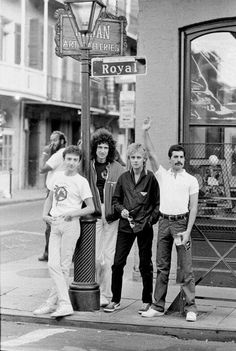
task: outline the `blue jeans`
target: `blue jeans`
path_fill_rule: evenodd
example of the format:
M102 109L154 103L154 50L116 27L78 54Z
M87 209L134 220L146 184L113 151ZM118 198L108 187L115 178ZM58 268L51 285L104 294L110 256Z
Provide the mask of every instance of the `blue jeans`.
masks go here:
M152 305L152 308L159 311L164 311L170 270L171 264L171 255L174 237L177 234L186 230L187 226L187 218L176 221L167 219L160 218L159 223L158 239L156 256L157 272L154 296L154 301ZM187 249L182 245L176 246L177 250L178 261L180 266L181 285L185 295L185 312L192 311L196 312L195 295L195 284L192 266L192 261L191 246Z

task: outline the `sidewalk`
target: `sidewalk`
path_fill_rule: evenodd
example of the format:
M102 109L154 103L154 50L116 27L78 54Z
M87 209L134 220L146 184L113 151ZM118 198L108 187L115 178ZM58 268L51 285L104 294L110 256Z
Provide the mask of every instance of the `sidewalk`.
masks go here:
M40 323L54 325L69 326L146 333L175 336L179 338L219 341L236 341L236 302L235 289L214 287L196 286L197 296L208 298L197 299L199 314L197 322L193 323L188 322L177 312L160 317L150 319L142 318L137 312L141 304L140 300L142 284L132 280L133 255L130 255L125 271L121 305L121 309L111 314L104 313L102 309L94 312L76 312L71 316L60 319L62 320L51 319L50 315L34 316L32 311L46 300L51 285L46 262L38 262L39 249L44 243L44 233L29 233L9 231L0 233L1 245L1 320L10 320L33 323ZM28 196L23 199L22 194L12 199L12 201L32 201L45 197L43 191L27 192ZM179 286L172 284L168 288L167 307L172 302L179 291ZM70 276L73 278L73 268Z
M46 189L37 189L31 188L33 189L28 188L30 189L25 189L13 192L12 197L10 198L0 197L0 206L3 205L13 204L23 202L27 202L40 200L45 199L46 195Z

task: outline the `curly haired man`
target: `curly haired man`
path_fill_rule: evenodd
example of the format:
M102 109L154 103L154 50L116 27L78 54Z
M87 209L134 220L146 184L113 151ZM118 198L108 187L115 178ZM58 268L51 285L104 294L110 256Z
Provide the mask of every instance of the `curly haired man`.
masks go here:
M94 132L91 141L91 163L90 182L95 208L95 215L97 216L96 231L96 271L97 281L100 286L100 305L103 307L109 303L108 298L111 294L111 267L113 263L117 236L118 224L118 218L114 212L114 209L112 205L112 198L118 178L124 171L124 169L119 162L115 161L116 151L116 143L111 133L103 127Z

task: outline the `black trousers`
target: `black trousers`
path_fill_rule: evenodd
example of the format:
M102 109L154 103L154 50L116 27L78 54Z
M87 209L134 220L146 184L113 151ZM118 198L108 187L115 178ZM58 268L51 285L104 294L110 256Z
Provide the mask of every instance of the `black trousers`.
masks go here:
M42 255L47 256L48 256L49 247L49 243L51 228L50 224L46 223L45 238L46 243L45 244L44 254ZM50 191L51 190L47 189L46 198L47 199L49 195Z
M137 233L127 233L119 231L118 233L115 253L114 262L112 269L112 283L111 287L112 293L112 302L120 303L121 297L122 287L123 273L126 262L131 249L136 237L139 251L139 256L140 262L139 267L142 278L143 285L142 298L143 303L152 303L153 279L152 247L153 233L153 229L151 225L146 225L142 231Z
M45 237L46 245L45 243L44 255L48 256L49 246L49 241L51 229L51 227L47 222L46 224Z

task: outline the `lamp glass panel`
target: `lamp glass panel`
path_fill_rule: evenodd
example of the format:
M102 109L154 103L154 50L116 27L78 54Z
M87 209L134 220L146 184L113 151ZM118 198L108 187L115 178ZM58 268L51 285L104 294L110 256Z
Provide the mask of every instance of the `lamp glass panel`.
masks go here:
M85 32L89 31L89 24L90 18L93 2L89 1L91 2L75 3L70 3L70 5L72 9L74 15L78 26L80 31L85 31Z
M95 28L96 22L100 15L100 13L102 9L102 8L98 3L94 3L94 6L93 17L91 21L91 25L90 29L92 33L94 29Z

